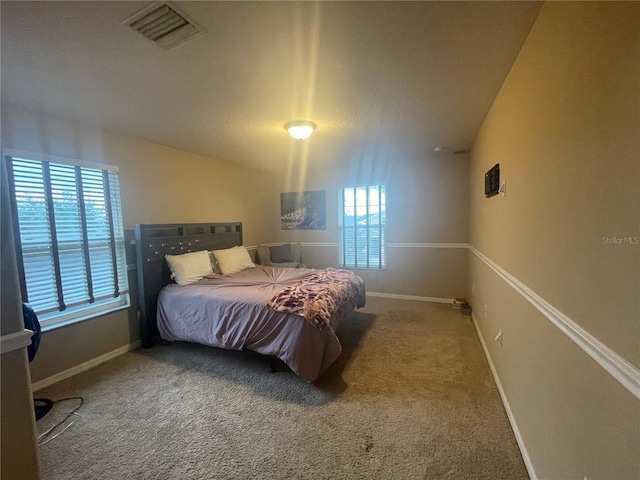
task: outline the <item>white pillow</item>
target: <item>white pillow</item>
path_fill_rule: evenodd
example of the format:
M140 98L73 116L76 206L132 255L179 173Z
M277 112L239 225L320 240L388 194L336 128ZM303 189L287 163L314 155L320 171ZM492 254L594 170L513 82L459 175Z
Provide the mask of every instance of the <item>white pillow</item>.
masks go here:
M187 285L199 281L205 276L213 274L208 250L203 250L195 252L178 255L165 255L165 258L172 273L171 277L180 285Z
M214 250L213 253L217 261L222 274L226 275L239 272L251 268L255 267L247 250L244 246L239 246L221 250Z

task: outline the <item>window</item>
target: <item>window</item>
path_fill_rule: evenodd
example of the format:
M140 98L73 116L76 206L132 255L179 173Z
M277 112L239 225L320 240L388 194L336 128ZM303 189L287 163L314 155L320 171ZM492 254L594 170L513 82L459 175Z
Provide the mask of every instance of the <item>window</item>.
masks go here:
M341 189L339 193L339 224L340 240L339 244L340 265L344 267L363 268L386 268L385 235L386 214L385 185L358 187Z
M12 153L7 158L8 172L22 299L34 309L43 327L93 316L129 304L127 272L125 255L123 226L117 168L78 162L74 165L33 154Z

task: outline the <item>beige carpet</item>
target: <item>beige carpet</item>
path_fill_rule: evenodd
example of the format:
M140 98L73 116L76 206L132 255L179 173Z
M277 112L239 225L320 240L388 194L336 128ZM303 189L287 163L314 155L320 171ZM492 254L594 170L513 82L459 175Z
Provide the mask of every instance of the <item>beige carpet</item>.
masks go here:
M370 298L366 308L352 314L337 330L345 352L313 386L281 366L277 373L270 373L269 360L255 354L220 350L181 342L132 352L36 393L37 397L56 399L80 394L86 401L69 430L40 448L43 479L276 479L518 479L529 478L470 318L443 304ZM59 404L54 411L37 423L41 432L65 409Z

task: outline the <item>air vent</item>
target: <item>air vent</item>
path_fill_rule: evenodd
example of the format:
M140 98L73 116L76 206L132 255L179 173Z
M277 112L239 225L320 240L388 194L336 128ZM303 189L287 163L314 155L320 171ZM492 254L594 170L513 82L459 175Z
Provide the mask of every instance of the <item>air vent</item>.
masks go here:
M192 19L175 5L169 2L154 2L131 16L122 22L122 24L130 27L139 34L150 40L165 49L170 49L192 38L199 33L206 33L206 29Z

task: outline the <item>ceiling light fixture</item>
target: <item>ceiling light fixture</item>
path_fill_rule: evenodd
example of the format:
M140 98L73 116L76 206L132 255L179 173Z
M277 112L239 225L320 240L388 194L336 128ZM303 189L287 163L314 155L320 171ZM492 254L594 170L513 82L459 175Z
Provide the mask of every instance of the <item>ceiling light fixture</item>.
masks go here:
M291 121L284 125L285 128L293 138L300 140L308 138L316 128L316 124L312 122L308 121Z

